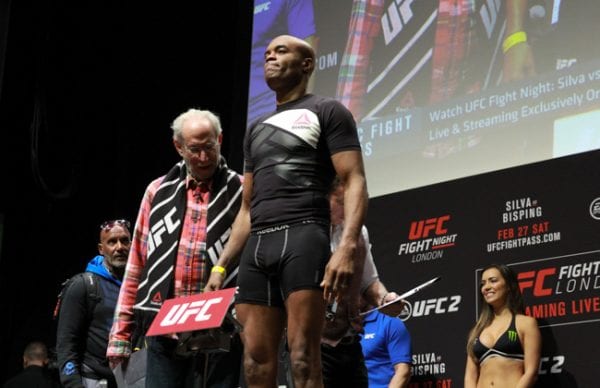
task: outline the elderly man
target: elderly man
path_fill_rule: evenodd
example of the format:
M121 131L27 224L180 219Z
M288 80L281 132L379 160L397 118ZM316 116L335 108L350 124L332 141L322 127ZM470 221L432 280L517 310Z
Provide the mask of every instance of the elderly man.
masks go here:
M151 182L144 195L137 219L130 256L116 311L107 353L113 367L122 362L139 343L165 299L192 295L203 292L210 271L216 271L226 279L226 284L232 284L238 269L234 266L215 266L221 247L228 239L231 225L240 207L242 188L240 176L228 167L220 152L222 133L219 118L209 111L191 109L176 118L172 124L174 148L182 158L167 174ZM147 362L146 387L174 388L192 386L202 379L203 387L238 387L241 344L238 336L233 339L230 352L210 355L191 354L185 359L174 354L179 344L176 336L157 336L147 338L148 353Z

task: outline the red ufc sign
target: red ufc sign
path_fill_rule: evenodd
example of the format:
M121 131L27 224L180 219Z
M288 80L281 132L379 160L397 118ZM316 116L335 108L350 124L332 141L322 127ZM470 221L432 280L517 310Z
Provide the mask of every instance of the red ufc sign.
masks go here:
M434 231L436 235L443 235L447 233L447 229L443 225L446 221L450 220L450 215L445 215L440 217L417 221L412 221L409 234L409 240L414 240L428 237L431 231Z
M234 298L235 288L226 289L166 300L153 321L146 335L151 336L174 333L201 330L220 327Z
M552 275L556 274L556 268L552 267L551 268L547 268L536 271L532 271L520 272L517 277L518 279L521 292L523 293L526 288L533 288L533 295L537 297L548 296L552 294L552 288L544 288L544 282L546 277Z

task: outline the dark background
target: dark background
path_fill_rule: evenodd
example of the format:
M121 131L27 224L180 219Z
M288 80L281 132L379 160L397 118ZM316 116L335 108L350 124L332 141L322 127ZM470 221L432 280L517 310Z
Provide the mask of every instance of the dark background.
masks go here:
M98 2L55 0L3 0L0 4L0 150L1 154L0 225L0 292L2 304L0 383L20 370L23 347L31 340L41 340L52 346L55 342L55 325L52 314L61 282L81 270L97 252L98 226L104 220L125 217L134 222L144 189L151 180L165 173L178 158L171 142L170 122L180 113L192 107L212 110L220 115L224 130L223 153L233 168L241 170L241 142L245 125L252 12L252 2L235 0L153 3L108 1Z

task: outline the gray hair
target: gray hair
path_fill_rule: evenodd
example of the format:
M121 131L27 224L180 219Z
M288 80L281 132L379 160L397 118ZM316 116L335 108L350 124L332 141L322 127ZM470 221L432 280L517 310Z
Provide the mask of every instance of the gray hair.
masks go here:
M208 120L215 131L217 136L221 135L222 130L220 121L219 117L210 111L206 110L201 110L192 108L181 114L172 122L171 127L173 131L173 138L177 140L181 140L181 132L185 121L192 117L197 117L204 118Z

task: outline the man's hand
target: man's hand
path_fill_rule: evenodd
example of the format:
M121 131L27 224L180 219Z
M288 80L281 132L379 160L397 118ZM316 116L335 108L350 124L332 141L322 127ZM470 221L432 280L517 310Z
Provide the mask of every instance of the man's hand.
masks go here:
M208 280L204 289L204 292L215 291L221 289L225 280L223 274L216 272L212 272Z
M384 314L392 317L396 317L401 314L404 308L405 304L405 300L398 300L398 301L378 310ZM380 306L393 301L397 300L399 296L396 292L388 292L381 300Z
M350 287L354 273L355 264L351 254L347 253L342 249L337 249L331 257L325 269L325 273L321 285L324 289L324 299L331 303L335 300L339 303L347 290Z

